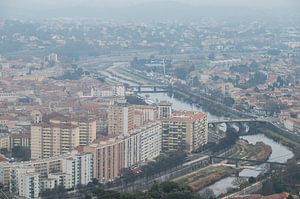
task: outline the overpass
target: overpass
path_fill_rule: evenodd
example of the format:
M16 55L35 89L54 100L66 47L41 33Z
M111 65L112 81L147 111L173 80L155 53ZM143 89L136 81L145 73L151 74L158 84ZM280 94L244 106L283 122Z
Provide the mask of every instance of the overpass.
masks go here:
M233 158L229 157L215 156L210 156L210 159L212 163L214 159L217 160L230 160L235 162L237 166L238 161L239 162L246 162L258 164L262 164L266 163L268 164L275 165L286 166L286 163L275 162L271 161L265 161L257 160L247 159Z

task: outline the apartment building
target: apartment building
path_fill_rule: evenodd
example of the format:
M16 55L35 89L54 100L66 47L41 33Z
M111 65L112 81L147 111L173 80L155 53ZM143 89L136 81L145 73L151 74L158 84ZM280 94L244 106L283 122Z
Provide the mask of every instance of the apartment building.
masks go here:
M150 122L143 126L138 128L136 128L125 135L112 135L101 138L94 141L94 143L88 146L83 146L79 149L84 152L91 152L94 156L94 177L103 183L111 181L119 177L122 169L124 168L128 168L134 165L138 165L146 163L148 161L152 160L160 154L162 147L161 148L162 140L162 129L160 120L155 122Z
M158 119L171 118L172 116L172 103L165 101L161 101L158 105Z
M18 166L12 167L10 170L10 192L13 193L18 193L19 196L24 197L29 199L38 198L40 193L39 178L39 174L35 172L33 167L28 167L20 165Z
M8 133L1 133L0 136L0 149L5 149L9 150L10 148L10 141L9 143L10 137Z
M89 183L93 177L93 158L92 154L88 153L85 154L75 155L69 158L63 159L62 162L62 171L67 175L72 176L72 179L70 183L67 184L71 184L71 187L75 187L77 185L82 184L80 185L85 185Z
M160 121L155 121L157 122L152 122L145 125L141 127L135 129L130 132L130 137L134 137L136 136L138 137L137 141L139 141L137 149L139 163L145 163L148 161L152 160L160 154L162 147L162 126Z
M12 163L6 162L0 162L0 183L3 183L4 189L8 189L11 192L23 197L28 198L38 198L41 191L48 189L52 189L56 186L60 185L66 188L74 188L79 184L86 185L92 181L93 175L93 155L88 153L79 153L76 151L71 152L73 153L66 154L56 157L41 159L35 161L17 162Z
M161 119L162 123L162 151L181 150L185 150L189 152L196 150L200 147L207 143L208 139L208 131L207 114L200 112L182 111L172 112L172 118L167 118Z
M36 144L31 145L31 158L34 159L45 158L53 156L57 156L61 154L69 152L79 145L87 145L96 139L96 120L92 118L83 117L77 116L69 116L69 117L56 113L52 113L44 116L42 122L34 123L31 126L31 141Z
M89 119L81 117L81 118L72 123L79 126L79 144L82 145L87 145L93 142L96 138L96 119Z
M141 140L141 134L138 132L134 133L133 131L130 135L131 136L124 136L124 167L127 168L128 168L141 162L140 156L140 152L141 144L140 146Z
M157 109L155 106L137 105L129 105L126 103L121 103L115 102L109 107L108 112L108 134L111 135L116 135L127 134L132 130L136 128L144 125L148 123L148 122L155 121L157 118Z
M124 166L124 138L121 136L108 136L95 140L94 143L88 146L84 146L80 149L84 152L89 152L93 154L94 159L93 163L94 173L94 177L98 179L101 183L112 181L116 178L120 176L121 170Z
M139 164L143 164L148 161L152 160L159 155L161 151L162 135L162 126L160 121L155 122L150 122L144 125L129 132L129 135L125 136L124 137L125 149L124 160L124 164L125 168L131 167L131 166Z
M10 134L9 140L10 144L8 145L10 145L10 149L15 148L13 147L17 147L30 148L31 146L31 141L30 132L26 132L24 133L14 133Z
M158 117L157 108L156 106L144 105L131 105L130 108L133 114L133 122L128 122L132 125L129 125L129 131L142 126L150 122L156 121Z
M31 144L31 157L33 160L46 158L63 154L69 152L77 146L79 145L79 127L75 125L69 124L61 124L46 122L36 123L31 125L31 141L35 144Z
M79 144L82 145L87 145L93 142L96 138L96 119L85 115L73 115L65 116L61 114L57 113L53 113L48 115L47 115L45 120L47 120L51 123L60 124L71 124L79 127Z
M39 174L35 172L30 172L32 173L26 173L21 175L18 182L19 190L19 196L27 198L39 198L40 192Z
M129 126L133 126L133 114L132 109L130 109L127 103L112 102L114 103L110 105L108 111L108 134L111 135L117 135L126 134L128 133L128 129L132 127Z

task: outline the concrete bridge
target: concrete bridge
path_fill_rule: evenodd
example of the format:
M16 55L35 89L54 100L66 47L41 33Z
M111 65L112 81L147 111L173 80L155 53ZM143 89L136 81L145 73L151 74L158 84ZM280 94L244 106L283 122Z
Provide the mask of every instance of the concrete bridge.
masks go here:
M213 120L209 120L208 123L211 124L226 123L233 123L248 122L269 122L271 121L267 119L253 118L241 118L239 119L229 119Z
M135 92L141 93L146 92L144 93L155 92L167 92L170 87L168 86L170 85L154 84L150 84L148 85L144 85L130 86L131 89ZM148 89L145 91L143 91L143 89ZM158 90L159 89L161 90Z

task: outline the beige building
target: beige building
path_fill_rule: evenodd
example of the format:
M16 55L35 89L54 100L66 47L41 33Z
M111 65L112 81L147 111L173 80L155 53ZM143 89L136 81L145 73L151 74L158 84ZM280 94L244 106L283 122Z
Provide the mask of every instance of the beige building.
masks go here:
M132 130L136 128L144 125L148 123L148 122L155 121L157 118L157 109L155 106L137 105L129 105L125 103L115 103L109 107L108 112L108 134L111 135L116 135L127 134Z
M128 108L130 108L133 115L133 122L129 122L129 131L130 131L138 127L140 127L150 122L156 121L158 116L157 113L157 107L148 105L133 105Z
M96 138L96 119L79 118L79 120L74 121L73 125L74 124L75 124L79 126L79 136L80 134L79 140L79 144L82 145L87 145L93 142Z
M98 139L92 144L88 146L84 146L80 147L83 152L91 152L94 156L94 177L103 182L108 182L113 180L119 177L123 168L127 168L136 165L140 165L152 160L160 154L162 141L161 135L162 129L160 120L155 122L150 122L143 126L135 129L131 131L126 135L112 135L108 136Z
M172 116L172 104L169 102L165 101L161 101L158 105L158 119L171 118Z
M130 109L126 103L120 103L114 102L114 104L110 105L108 111L108 134L110 135L114 135L127 134L128 132L129 126L133 126L133 116L132 109Z
M108 136L100 139L95 140L94 143L88 146L83 146L82 148L83 152L89 152L93 154L94 159L93 163L94 173L94 177L98 179L101 182L107 182L112 181L116 178L120 176L121 169L124 168L124 139L121 135L120 137L116 136Z
M10 148L10 137L8 133L4 133L0 134L0 149L5 149L9 150Z
M52 113L44 116L42 122L34 123L31 126L31 142L35 143L31 145L31 158L34 159L44 158L58 155L69 152L79 145L87 145L91 143L96 139L96 120L90 118L77 116L71 116L67 117L63 115L56 113Z
M162 151L181 150L185 150L189 152L196 150L200 147L207 143L208 139L208 130L207 115L206 113L198 112L185 111L181 112L177 111L172 113L172 117L170 118L162 119Z
M48 122L44 122L31 125L31 159L38 159L47 158L53 156L57 156L61 154L69 152L77 146L79 145L79 127L75 125L71 124L60 124Z
M92 118L90 118L87 116L80 116L76 115L66 116L57 113L53 113L47 116L46 117L46 121L47 119L50 123L61 124L69 125L70 124L75 125L79 127L79 144L82 145L87 145L93 142L96 138L96 119Z

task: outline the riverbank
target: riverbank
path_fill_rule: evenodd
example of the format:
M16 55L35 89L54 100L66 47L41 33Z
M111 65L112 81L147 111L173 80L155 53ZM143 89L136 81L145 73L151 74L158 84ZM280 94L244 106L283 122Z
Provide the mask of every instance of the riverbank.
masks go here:
M295 149L299 147L300 147L300 143L298 141L294 140L282 135L275 131L267 128L261 127L257 128L257 130L258 133L262 133L264 134L268 137L294 150Z
M242 139L236 143L236 144L233 149L233 152L229 157L241 159L248 159L252 160L265 161L268 159L272 152L272 147L262 142L257 142L254 144L250 144L246 141Z
M192 172L177 178L173 179L173 181L184 184L189 185L194 191L198 191L213 184L218 181L225 178L236 174L240 172L242 168L236 168L234 164L230 165L230 161L224 161L219 164L214 164L207 167ZM251 144L244 140L239 140L236 144L233 149L233 153L228 157L243 159L250 159L255 160L264 161L268 159L272 152L272 147L262 142L258 142L254 144Z
M139 74L131 70L124 65L120 64L121 65L114 65L108 68L106 71L112 75L125 80L128 81L132 81L133 83L141 85L146 84L156 84L157 82L144 76L143 74Z
M193 171L193 172L180 177L174 179L173 181L176 182L183 184L189 185L194 191L198 191L205 187L206 187L212 184L221 179L232 175L239 171L235 168L231 167L222 165L223 164L214 164L216 165L211 165L207 167Z

